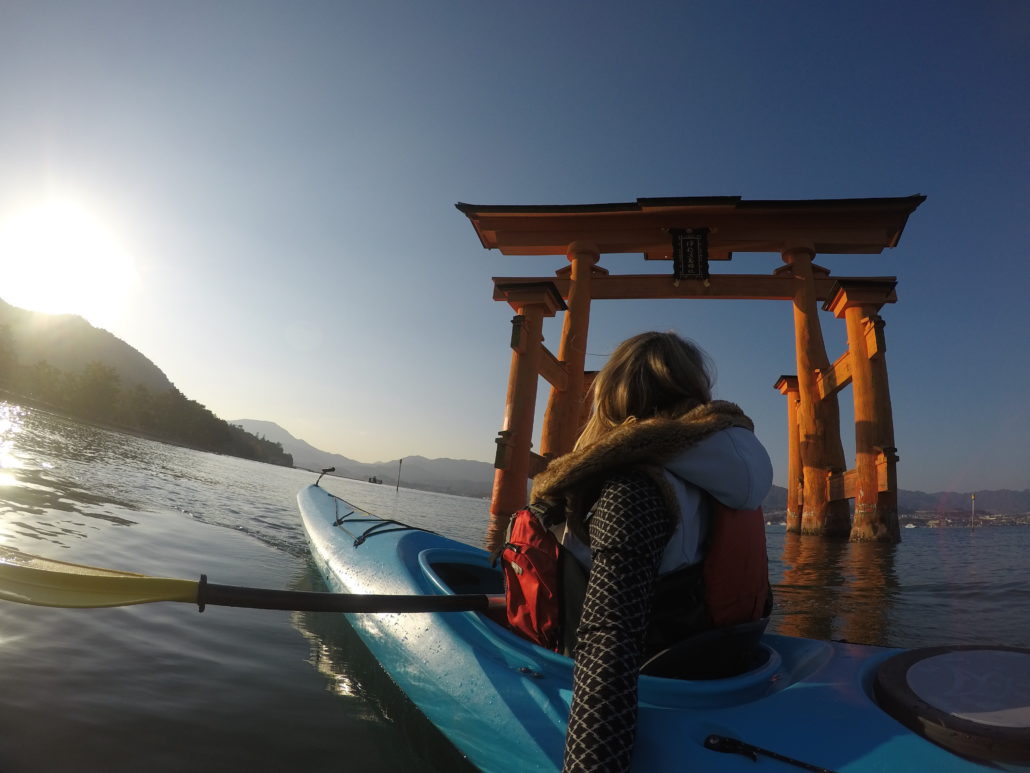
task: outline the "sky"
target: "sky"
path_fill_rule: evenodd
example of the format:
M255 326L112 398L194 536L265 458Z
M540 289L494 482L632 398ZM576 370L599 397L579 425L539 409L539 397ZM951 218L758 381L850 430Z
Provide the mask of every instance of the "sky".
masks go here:
M491 461L502 419L509 364L510 306L492 301L492 276L548 275L568 264L564 256L507 257L485 249L455 204L574 204L633 201L639 197L733 195L753 200L926 195L895 248L878 255L817 257L834 275L896 275L898 302L883 309L901 488L929 491L1030 487L1030 358L1025 338L1030 326L1030 4L1020 0L608 2L345 2L53 2L0 0L0 297L16 305L82 314L143 352L186 394L226 419L270 420L317 447L368 463L416 455ZM718 365L717 396L744 406L773 459L777 484L785 483L787 435L785 399L772 387L780 374L795 373L792 310L788 302L672 300L594 302L587 365L596 370L619 341L644 329L674 330L702 344ZM712 266L715 272L766 274L783 264L777 254L753 254ZM599 264L615 273L669 272L637 255L609 255ZM823 312L823 331L831 361L846 347L844 323ZM846 452L852 458L850 388L840 393ZM557 353L560 317L545 326L545 345Z

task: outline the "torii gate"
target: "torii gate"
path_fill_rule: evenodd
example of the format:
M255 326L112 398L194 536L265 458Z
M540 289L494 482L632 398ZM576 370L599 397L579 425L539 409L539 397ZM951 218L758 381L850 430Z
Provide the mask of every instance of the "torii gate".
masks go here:
M896 246L910 214L926 199L920 195L898 198L748 201L737 197L644 198L627 204L506 206L456 204L470 220L485 248L495 248L507 255L566 255L570 264L551 277L494 277L494 299L507 301L514 310L511 346L513 351L503 425L498 437L488 547L499 545L510 514L525 504L526 482L552 458L571 450L588 413L587 395L590 377L584 370L591 300L595 299L698 298L792 300L797 374L781 376L774 386L786 396L789 437L787 531L871 541L898 542L896 456L880 307L895 302L896 277L836 277L812 261L817 254L875 254ZM730 261L733 252L778 252L785 264L768 275L708 274L708 260ZM642 253L647 260L673 260L675 270L667 275L613 275L596 264L603 253ZM854 399L856 466L848 471L841 441L837 392L851 383ZM825 349L817 303L847 323L847 350L831 364ZM531 451L538 375L551 384L539 455ZM566 311L557 358L543 346L542 320ZM853 523L848 500L855 499Z

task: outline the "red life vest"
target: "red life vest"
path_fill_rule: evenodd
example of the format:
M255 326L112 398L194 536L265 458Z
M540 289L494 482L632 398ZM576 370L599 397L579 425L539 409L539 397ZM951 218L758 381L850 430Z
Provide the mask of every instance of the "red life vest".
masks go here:
M531 641L552 650L561 651L564 637L567 650L570 631L562 631L564 620L577 621L584 601L582 583L563 581L563 562L576 562L562 547L552 528L565 520L560 507L533 506L518 511L511 518L505 544L500 554L506 589L507 619L510 628ZM761 508L750 510L731 509L713 500L713 510L706 552L700 567L694 566L682 571L685 576L699 579L703 586L703 604L707 628L720 628L759 619L768 615L771 602L764 520ZM667 610L655 610L657 616Z
M713 514L707 548L703 561L704 595L705 606L713 626L719 628L759 619L768 615L768 606L771 602L764 518L761 507L753 510L733 510L713 500Z

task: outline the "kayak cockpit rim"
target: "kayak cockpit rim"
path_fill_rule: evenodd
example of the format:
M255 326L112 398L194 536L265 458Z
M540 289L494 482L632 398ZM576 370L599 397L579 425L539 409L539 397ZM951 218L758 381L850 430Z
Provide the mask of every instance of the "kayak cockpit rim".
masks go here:
M418 556L419 567L431 584L438 590L446 594L477 593L493 594L504 593L503 577L499 569L492 565L488 556L465 550L446 548L430 548L420 552Z

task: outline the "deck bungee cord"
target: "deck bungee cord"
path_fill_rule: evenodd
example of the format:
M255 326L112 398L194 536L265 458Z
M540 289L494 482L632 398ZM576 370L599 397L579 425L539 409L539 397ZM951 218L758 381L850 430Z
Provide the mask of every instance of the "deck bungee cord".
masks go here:
M332 523L332 527L342 527L344 523L372 523L365 531L357 535L346 529L342 530L354 538L353 546L358 547L364 543L368 537L397 531L414 530L435 534L437 533L427 529L409 525L393 519L383 519L375 516L350 518L360 512L344 501L330 492L325 492L333 499L336 515ZM322 470L315 485L320 487L318 482L327 473L336 470L331 467ZM341 502L346 506L351 508L349 512L343 515L339 515L339 507ZM392 524L394 528L385 528Z

